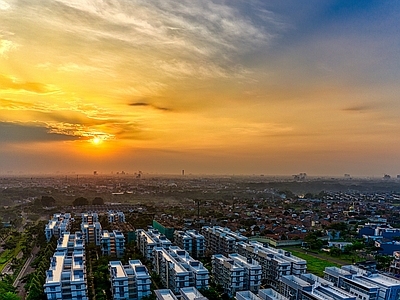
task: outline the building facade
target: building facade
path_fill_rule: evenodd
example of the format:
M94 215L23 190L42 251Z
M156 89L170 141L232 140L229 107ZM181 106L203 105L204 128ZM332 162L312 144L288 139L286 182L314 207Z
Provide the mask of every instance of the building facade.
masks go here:
M201 258L205 256L205 239L203 235L194 230L189 230L185 231L175 231L174 234L174 244L186 251L192 256L196 258Z
M84 241L80 233L72 234L66 233L59 239L56 251L50 261L50 266L46 273L46 278L44 286L44 292L48 300L64 299L75 300L88 300L87 283L85 261Z
M99 222L95 222L91 224L86 222L82 222L81 225L81 230L87 244L95 244L96 246L100 246L101 237L102 229L101 225Z
M101 236L100 244L102 253L102 255L111 256L121 257L124 255L125 249L125 238L121 231L114 230L111 232L106 231L108 230L103 230Z
M136 232L136 238L137 246L139 250L146 260L151 261L153 260L153 256L154 252L153 251L155 247L162 247L168 249L172 244L170 240L168 239L157 230L153 229L150 229L146 231L142 229L138 229Z
M109 267L110 277L112 294L114 300L125 300L130 299L135 300L139 300L150 295L151 293L150 287L151 283L151 278L147 269L139 260L129 260L128 265L124 265L119 261L109 261Z
M67 232L70 230L72 223L73 220L70 213L67 213L63 214L54 214L53 216L46 225L45 228L45 232L46 240L49 241L54 235L56 239L60 238L65 232Z
M204 226L201 232L205 239L206 251L210 254L221 254L226 256L232 253L237 253L237 242L247 242L248 238L240 234L232 231L228 228L218 226L210 227Z
M304 260L292 255L290 252L264 245L258 242L251 241L247 243L241 242L237 244L238 253L248 259L252 259L256 261L261 265L262 271L263 282L277 290L279 290L279 286L282 276L291 275L298 275L305 274L307 270L307 262Z

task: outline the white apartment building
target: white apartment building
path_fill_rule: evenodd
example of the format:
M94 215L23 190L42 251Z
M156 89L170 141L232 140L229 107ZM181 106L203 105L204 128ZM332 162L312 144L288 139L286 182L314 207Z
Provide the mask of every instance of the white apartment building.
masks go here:
M262 300L261 298L252 292L247 290L246 291L242 291L236 292L235 299L238 300Z
M258 292L259 289L261 284L262 274L262 269L260 265L257 261L253 260L249 260L243 256L240 255L236 253L228 255L230 256L228 257L233 260L236 264L244 268L244 288L252 292Z
M262 300L290 300L281 294L274 290L270 288L266 289L263 289L259 290L258 295Z
M142 229L136 229L137 242L137 246L142 255L146 258L146 260L153 261L153 251L155 247L159 247L168 248L172 245L171 241L154 229L150 229L146 231Z
M100 244L102 253L102 255L111 256L121 257L124 255L125 249L125 238L122 232L121 232L117 230L113 230L112 232L108 232L107 230L103 230L101 236Z
M119 211L117 212L112 211L108 211L107 213L108 221L110 224L116 222L125 223L125 217L124 213Z
M66 213L64 214L54 214L52 218L45 227L45 232L46 240L49 242L53 235L54 236L58 239L59 238L64 234L62 233L68 232L70 229L72 224L72 220L73 220L70 213Z
M174 244L186 251L192 256L198 258L204 257L205 255L205 239L203 235L199 233L195 230L188 230L186 231L175 231L174 234Z
M205 297L194 287L189 287L185 288L181 288L180 290L181 300L205 300L209 299Z
M216 283L221 285L225 293L232 297L239 291L247 290L245 286L245 268L235 262L232 258L228 258L221 254L216 254L212 256L212 272L214 276Z
M112 294L114 300L118 300L135 299L139 300L151 294L150 286L151 284L151 278L146 267L138 260L129 260L128 265L124 265L119 261L109 261L109 268Z
M154 292L157 300L178 300L178 299L173 292L169 289L158 289L160 290L155 290Z
M50 261L50 266L46 274L46 280L44 286L44 292L48 300L58 300L62 299L75 300L88 300L87 285L85 262L85 255L83 239L79 234L64 234L58 244L56 251Z
M95 222L99 222L99 218L97 213L95 212L91 212L87 213L81 213L82 223L94 224Z
M207 288L209 287L209 272L203 265L200 261L194 259L185 251L176 246L171 246L168 251L171 255L171 256L175 258L177 262L181 263L183 267L191 272L192 274L189 278L193 278L193 282L190 282L190 286L196 287L194 288L198 289Z
M233 253L237 253L237 242L247 242L248 238L238 233L233 232L228 228L218 226L210 227L206 226L202 228L202 234L205 239L206 249L209 253L214 254L219 254L226 255Z
M100 246L102 227L101 229L101 225L99 222L95 222L92 224L84 222L82 223L81 224L81 230L87 244L95 244L96 246Z
M312 274L303 274L299 276L293 275L283 276L281 280L280 291L281 294L291 300L324 300L328 299L333 300L356 300L355 296L339 288L334 286L333 283L326 280L322 278Z
M187 268L166 249L161 247L155 247L153 251L153 266L154 270L160 277L161 281L165 287L173 291L173 293L177 294L181 288L193 286L194 282L194 277L193 273Z
M269 285L278 291L281 277L287 275L300 275L306 273L307 269L307 262L303 259L293 256L290 252L263 245L263 244L253 241L246 243L238 243L237 248L239 254L249 259L253 259L261 265L262 269L262 279Z
M356 297L357 300L394 300L400 298L400 280L381 274L369 272L351 265L340 268L334 267L326 267L324 273L326 279L334 283L338 287L348 292L352 295Z
M269 289L265 289L259 290L258 294L257 295L254 293L250 291L241 291L236 293L235 299L240 300L287 300L289 299L285 297L274 290L270 288Z

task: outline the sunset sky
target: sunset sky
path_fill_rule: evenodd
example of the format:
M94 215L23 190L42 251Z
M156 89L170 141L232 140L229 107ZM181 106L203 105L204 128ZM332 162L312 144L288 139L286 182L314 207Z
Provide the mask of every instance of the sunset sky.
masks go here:
M116 171L179 174L183 168L187 174L247 174L288 175L304 172L310 175L330 175L379 176L400 174L400 1L354 1L182 0L0 0L0 174L75 172L108 174Z

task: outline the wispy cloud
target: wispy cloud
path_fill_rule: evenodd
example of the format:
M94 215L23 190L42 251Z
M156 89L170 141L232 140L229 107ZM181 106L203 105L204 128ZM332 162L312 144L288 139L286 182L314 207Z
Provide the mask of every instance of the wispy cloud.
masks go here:
M147 107L152 108L157 110L166 111L172 111L172 109L170 108L165 107L161 107L156 105L144 102L133 102L135 103L130 103L129 106L140 107Z
M4 92L5 91L9 90L14 91L21 91L40 94L46 94L58 92L60 91L55 87L50 85L37 82L32 82L19 80L19 79L0 74L0 91Z
M44 124L36 124L32 123L28 124L23 124L15 122L0 122L0 143L18 142L19 143L41 142L46 141L53 141L72 140L75 138L71 135L62 133L51 132Z
M81 65L73 63L67 63L58 67L59 72L60 71L69 72L93 72L101 70L100 68L87 65Z
M0 10L8 10L11 6L5 1L4 0L0 0Z
M343 111L350 112L364 112L370 110L371 110L372 107L367 105L352 105L354 106L349 106L342 109Z
M244 14L235 3L227 3L223 1L217 1L195 2L187 0L183 1L123 1L119 0L105 1L100 0L94 1L85 0L77 1L57 0L60 5L51 8L57 11L46 21L62 30L70 32L74 30L81 39L84 35L92 43L100 43L111 40L120 46L120 50L128 55L136 53L143 57L142 51L151 51L153 57L158 57L158 62L152 64L170 75L175 71L177 76L195 76L199 78L238 76L234 69L240 62L231 63L237 56L249 52L260 47L267 49L275 36L279 34L283 27L274 17L273 13L263 9L263 22L255 22L255 15L260 15L257 11L260 7L253 5L252 10L256 12L251 17ZM68 27L64 26L65 20L69 21L74 20Z
M0 57L7 57L7 53L16 48L17 48L17 45L11 41L3 39L1 39L0 42ZM1 7L1 2L0 5Z

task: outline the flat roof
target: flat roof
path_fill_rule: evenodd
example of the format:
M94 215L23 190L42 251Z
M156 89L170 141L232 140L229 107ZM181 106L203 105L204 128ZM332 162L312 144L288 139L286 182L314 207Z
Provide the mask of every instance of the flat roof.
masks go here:
M346 278L345 280L353 281L354 282L362 285L369 288L377 288L379 287L375 283L368 280L367 281L365 277L358 276L354 276L352 279L348 279Z
M378 274L374 274L367 277L363 277L366 279L364 280L368 280L380 285L387 287L396 286L400 286L400 281L394 278Z
M53 256L52 259L55 263L55 266L53 267L50 266L50 270L52 271L52 277L46 277L46 283L57 283L61 282L61 276L63 268L65 257L65 253L56 252Z
M182 296L183 294L190 300L194 300L204 296L198 291L198 290L193 287L187 287L186 288L182 288L180 289Z
M168 261L173 263L175 272L180 273L189 272L181 266L179 262L174 259L164 248L162 248L161 251L164 258Z
M161 299L170 300L177 300L177 297L173 294L171 290L167 289L159 289L161 290L156 290L154 291L157 297L157 298Z
M267 288L269 289L260 289L258 293L259 297L263 299L268 299L283 300L287 300L289 299L271 288Z
M112 261L110 262L109 263L111 268L116 271L114 272L115 278L126 278L127 276L125 271L123 267L121 262L119 261Z
M281 277L283 278L281 279L285 279L292 282L297 283L295 284L299 285L303 287L310 286L312 285L308 282L294 275L286 275Z

